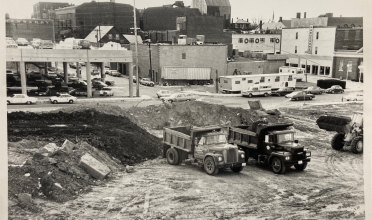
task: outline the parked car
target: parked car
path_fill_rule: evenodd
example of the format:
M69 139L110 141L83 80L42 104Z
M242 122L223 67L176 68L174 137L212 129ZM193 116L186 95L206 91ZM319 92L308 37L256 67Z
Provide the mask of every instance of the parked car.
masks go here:
M293 92L284 96L287 98L290 98L290 100L298 101L299 100L311 100L316 97L314 96L316 95L310 94L305 93L307 92L301 91L297 91Z
M39 49L53 49L53 45L54 46L52 41L50 40L43 40L40 42Z
M95 88L101 89L103 87L107 87L108 85L100 81L92 81L92 85L94 89Z
M363 94L361 93L352 93L354 94L350 94L344 97L343 96L343 100L350 101L363 101Z
M99 89L98 88L100 95L101 96L113 96L114 94L114 93L110 87L103 87Z
M334 85L324 91L327 93L343 93L344 91L342 87L338 85Z
M68 94L59 94L61 95L51 97L50 96L49 101L54 104L61 103L69 103L71 104L77 101L77 98Z
M99 75L100 73L101 72L97 69L93 69L92 71L91 69L91 75Z
M80 46L80 49L91 49L91 44L89 40L83 40L85 39L81 40L78 42L78 46Z
M42 88L34 89L29 90L27 94L30 96L44 96L48 95L48 88L46 87L40 87Z
M111 80L105 80L105 84L108 84L106 85L111 86L115 85L115 81Z
M280 89L271 92L270 95L273 96L281 96L289 94L295 91L295 88L291 87L284 87L282 88L278 88Z
M6 47L9 48L18 48L18 46L16 42L11 38L7 37L6 40Z
M174 93L167 97L161 97L161 100L163 101L172 102L170 103L174 102L189 101L195 101L196 99L196 98L193 94L179 93Z
M152 79L149 78L143 78L140 80L140 84L147 86L154 86L154 82L150 80Z
M173 93L171 91L167 90L160 90L156 93L158 97L159 98L164 97L168 97Z
M33 38L31 42L31 46L32 45L34 49L38 49L41 42L41 39L39 38Z
M321 94L325 92L325 90L319 87L317 87L311 86L304 90L303 91L309 94Z
M79 88L83 89L87 89L87 83L83 81L70 81L72 82L68 82L68 86L71 87L75 89L81 89Z
M7 104L32 104L37 102L38 100L37 98L26 96L28 95L22 94L15 94L11 97L7 97Z
M24 38L18 38L16 41L16 42L18 45L19 46L28 46L29 44L29 42Z
M110 70L108 74L112 76L119 76L122 74L116 70Z
M69 63L69 67L75 69L77 69L77 67L75 63ZM80 69L81 67L80 63L79 65L78 63L79 67Z
M136 77L137 76L133 76L133 83L136 83L137 82Z
M45 76L47 77L45 78L51 79L58 78L57 74L53 71L50 71L48 70Z

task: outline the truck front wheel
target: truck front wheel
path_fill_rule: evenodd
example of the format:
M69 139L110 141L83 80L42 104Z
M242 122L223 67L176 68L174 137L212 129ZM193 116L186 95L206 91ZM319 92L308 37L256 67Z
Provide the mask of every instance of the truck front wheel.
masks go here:
M166 155L167 159L167 162L172 165L174 165L178 164L179 159L179 155L176 149L172 148L169 148L167 151Z
M363 153L363 137L357 137L353 139L351 143L351 148L352 152L356 154L361 153Z
M344 144L343 142L344 140L345 135L341 133L338 133L334 135L331 141L331 145L333 149L337 150L341 150L343 148Z
M212 157L207 157L204 162L204 168L205 172L209 175L215 175L217 174L219 170L216 166L214 161Z
M242 171L243 170L243 166L238 166L240 167L231 167L231 170L234 172L238 173Z
M284 164L280 159L281 158L275 157L274 157L271 162L271 166L274 173L276 174L285 173L286 169L285 165Z
M297 169L295 170L302 171L307 167L307 162L303 162L303 164L296 164L293 166Z

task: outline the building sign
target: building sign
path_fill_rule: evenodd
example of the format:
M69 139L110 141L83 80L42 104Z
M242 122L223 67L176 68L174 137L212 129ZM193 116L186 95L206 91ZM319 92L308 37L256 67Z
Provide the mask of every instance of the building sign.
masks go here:
M310 25L309 29L308 44L308 48L307 52L308 54L312 54L312 50L313 36L313 25Z
M28 24L26 23L31 24L51 24L51 21L47 20L43 20L27 19L8 19L7 18L6 23L13 23Z

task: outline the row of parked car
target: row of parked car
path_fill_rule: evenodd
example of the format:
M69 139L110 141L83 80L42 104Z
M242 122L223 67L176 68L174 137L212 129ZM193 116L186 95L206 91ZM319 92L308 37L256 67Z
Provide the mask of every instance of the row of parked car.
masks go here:
M291 98L289 99L294 101L301 100L311 100L315 98L315 94L320 95L324 93L343 93L344 91L342 87L338 85L335 85L327 89L323 89L319 87L312 86L300 91L295 91L295 88L291 87L284 87L274 91L271 90L271 87L267 86L263 86L257 85L257 86L250 88L247 90L242 91L242 96L250 97L255 96L265 96L265 97L270 95L273 96L284 96L287 98Z
M23 38L18 38L18 39L14 41L13 38L7 37L6 38L6 47L9 48L18 48L18 46L32 46L32 48L37 49L53 49L54 45L52 41L50 40L44 40L37 38L33 38L32 41L29 42L27 39Z
M7 97L7 105L14 104L26 104L30 105L31 104L35 104L39 101L38 98L27 96L29 95L23 94L14 94L13 96L9 97ZM49 102L54 104L63 103L68 103L72 104L76 102L77 102L77 98L68 94L58 94L60 95L50 97L49 100Z

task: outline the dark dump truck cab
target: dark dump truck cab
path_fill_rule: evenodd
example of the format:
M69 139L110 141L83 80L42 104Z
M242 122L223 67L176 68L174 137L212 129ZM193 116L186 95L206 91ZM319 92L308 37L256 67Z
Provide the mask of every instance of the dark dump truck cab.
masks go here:
M294 139L295 132L289 128L294 125L292 123L266 124L262 123L257 125L253 132L248 126L229 127L228 142L236 145L245 152L247 162L249 157L256 159L259 164L264 164L269 165L275 174L285 173L286 169L293 166L298 170L304 170L311 158L311 152L306 148L300 144Z
M193 164L204 168L205 172L210 175L214 175L218 173L219 169L230 167L233 172L240 172L246 164L245 161L245 153L238 149L238 146L227 143L228 128L219 126L197 127L184 126L180 127L164 128L163 133L163 157L167 158L167 162L172 165L177 165L186 159L190 159Z

